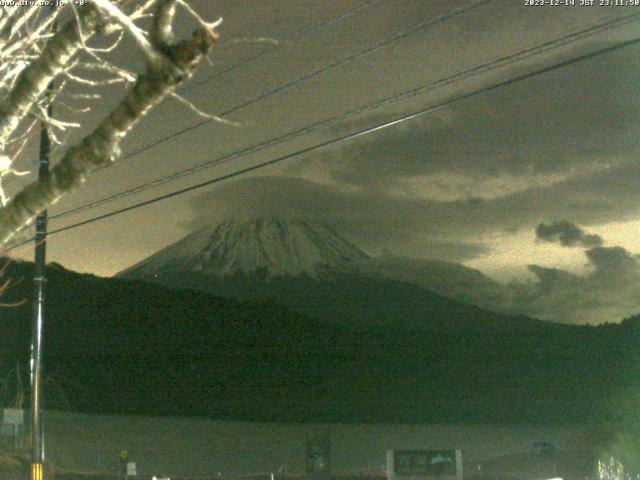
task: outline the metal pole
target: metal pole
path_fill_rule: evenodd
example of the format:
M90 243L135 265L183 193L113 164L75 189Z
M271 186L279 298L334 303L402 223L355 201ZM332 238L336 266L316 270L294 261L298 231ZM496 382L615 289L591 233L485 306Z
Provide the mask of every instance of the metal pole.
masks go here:
M45 314L45 281L47 218L47 211L43 210L36 218L35 252L34 271L34 295L31 352L30 364L31 370L31 457L30 480L44 480L44 460L45 456L44 445L43 407L42 368L42 339ZM46 125L42 124L41 128L40 141L39 181L46 181L50 174L49 166L50 140ZM47 111L48 116L52 116L52 108L49 104ZM49 85L50 92L53 85Z

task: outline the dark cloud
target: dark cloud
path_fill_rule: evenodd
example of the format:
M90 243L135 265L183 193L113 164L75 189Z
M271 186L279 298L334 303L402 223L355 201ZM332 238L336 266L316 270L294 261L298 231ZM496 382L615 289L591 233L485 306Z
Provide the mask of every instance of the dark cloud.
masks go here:
M535 230L536 238L539 240L554 243L559 243L563 246L568 247L573 247L577 246L589 248L603 245L603 240L599 235L591 234L586 234L581 228L569 221L563 220L547 224L542 223L537 226Z
M419 118L387 128L349 142L332 152L321 155L321 160L338 182L386 189L400 181L420 175L430 175L443 172L468 176L471 181L510 175L563 174L593 163L614 162L639 152L640 88L635 76L640 64L636 49L629 49L579 63L455 104ZM340 133L359 130L365 125L376 125L392 118L378 115L341 125Z
M617 322L640 311L640 263L622 247L596 247L584 252L592 269L585 274L577 274L560 269L534 265L528 267L536 280L510 282L505 286L494 281L478 271L456 263L395 257L391 255L370 259L364 262L361 268L365 273L374 273L415 284L446 296L483 307L490 310L513 314L523 314L547 320L570 323L595 324L606 322Z
M601 170L580 174L548 186L533 188L511 194L491 202L497 223L506 223L504 216L507 210L511 211L514 223L526 227L532 226L529 222L535 218L540 219L552 217L569 218L581 225L593 225L615 221L624 221L638 218L640 194L637 187L640 176L640 167L635 160L620 165L606 167Z
M344 188L338 185L327 185L292 177L253 177L219 186L210 193L196 197L192 206L199 222L227 216L284 214L302 216L329 224L371 253L376 253L386 246L401 255L425 258L444 258L454 261L466 260L490 252L491 246L481 240L486 237L536 228L546 218L569 218L584 226L604 224L608 222L633 220L640 216L640 164L632 164L583 175L547 186L533 188L492 199L474 198L451 201L440 201L403 195L394 195L376 189L356 188Z
M640 311L640 264L628 251L621 247L595 247L584 252L591 266L590 272L580 275L562 270L530 264L529 269L536 277L536 281L528 282L512 282L508 287L508 301L499 309L513 313L522 313L545 319L575 323L601 323L607 321L616 322Z
M638 262L627 250L621 247L597 247L586 251L586 256L595 269L594 275L619 278L624 281L631 281L637 278L640 271Z
M436 204L395 197L372 191L345 191L335 186L323 185L293 177L253 177L224 185L209 193L198 196L193 202L195 221L184 226L189 229L228 217L239 218L273 216L299 217L328 224L369 253L377 254L385 248L423 258L436 258L459 261L467 260L490 252L489 246L477 241L469 241L446 234L444 218L438 213Z
M636 258L624 248L595 246L584 251L590 269L581 275L533 264L528 268L536 279L528 282L515 282L503 287L460 265L449 263L444 267L424 259L436 259L460 262L490 253L492 245L478 241L483 235L537 227L541 218L558 215L567 218L578 218L583 225L637 216L640 192L635 186L640 182L640 166L611 169L604 174L592 174L544 188L537 188L491 200L475 199L446 202L390 195L380 191L365 189L344 189L336 185L323 185L293 177L254 177L223 185L196 198L193 206L198 225L225 217L279 215L296 216L328 224L370 254L378 256L383 250L395 252L400 257L415 257L411 259L386 261L383 266L394 277L435 289L441 293L491 309L511 313L521 313L551 320L584 323L616 321L640 311L640 266ZM549 238L563 234L565 243L586 246L602 242L582 231L555 227L551 233L542 232Z

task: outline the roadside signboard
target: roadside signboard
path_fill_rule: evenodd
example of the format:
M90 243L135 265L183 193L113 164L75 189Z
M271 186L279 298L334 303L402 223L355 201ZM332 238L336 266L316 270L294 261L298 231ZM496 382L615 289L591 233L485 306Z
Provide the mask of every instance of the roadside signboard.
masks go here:
M3 423L16 426L24 424L24 413L22 409L17 409L5 408L3 414Z
M387 480L462 480L462 459L461 450L397 450L393 449L387 451Z
M328 478L330 473L331 439L331 434L329 430L317 432L307 435L306 452L306 460L305 471L306 475L316 478Z
M2 423L0 426L0 435L3 439L3 444L10 444L15 451L24 438L24 411L20 409L14 409L8 408L3 411Z

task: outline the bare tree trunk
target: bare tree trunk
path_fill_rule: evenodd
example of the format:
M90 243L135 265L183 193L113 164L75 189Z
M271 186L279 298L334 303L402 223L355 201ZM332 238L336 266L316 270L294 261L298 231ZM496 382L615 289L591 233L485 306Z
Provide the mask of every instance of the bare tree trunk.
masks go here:
M60 197L84 181L86 175L97 167L116 161L120 154L120 143L135 124L144 116L147 111L173 92L177 86L189 77L202 58L206 55L217 38L210 24L195 30L191 39L171 45L157 39L169 39L171 33L167 26L166 18L173 14L165 6L175 2L165 0L156 14L163 18L155 24L163 31L154 33L155 47L159 55L159 61L148 64L147 71L141 75L122 101L101 123L96 129L76 145L69 148L61 160L53 169L48 179L30 184L17 194L0 212L0 243L5 243L21 228L32 220L38 213L57 201ZM55 47L57 51L68 57L72 42L66 40L65 47ZM46 62L49 69L58 68L61 63L59 59ZM32 85L32 90L39 90L40 82L37 87ZM13 108L25 112L24 108ZM27 93L20 98L30 97ZM52 72L47 76L52 79Z

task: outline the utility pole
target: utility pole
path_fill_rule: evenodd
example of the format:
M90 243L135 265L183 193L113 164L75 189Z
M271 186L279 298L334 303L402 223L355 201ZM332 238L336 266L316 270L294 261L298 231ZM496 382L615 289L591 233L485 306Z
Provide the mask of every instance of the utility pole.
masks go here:
M34 290L32 336L30 365L31 369L31 459L30 480L44 480L44 432L42 414L43 416L42 355L42 340L45 315L45 287L46 279L45 275L46 253L47 211L43 210L36 218L35 252L34 269ZM41 125L39 156L40 154L38 181L46 181L50 173L49 168L50 140L46 125ZM53 109L49 104L47 113L50 117Z
M45 316L45 285L46 281L45 272L46 258L47 210L43 210L36 218L34 273L34 291L32 329L32 338L30 355L31 409L31 460L29 480L44 480L44 462L45 458L44 441L43 401L42 346L43 331ZM40 131L39 164L38 179L40 183L48 180L50 173L49 163L51 144L51 140L45 123L43 120ZM51 117L53 113L52 104L47 105L47 118ZM53 91L53 81L48 86L48 95ZM50 14L54 15L53 1L50 8Z

